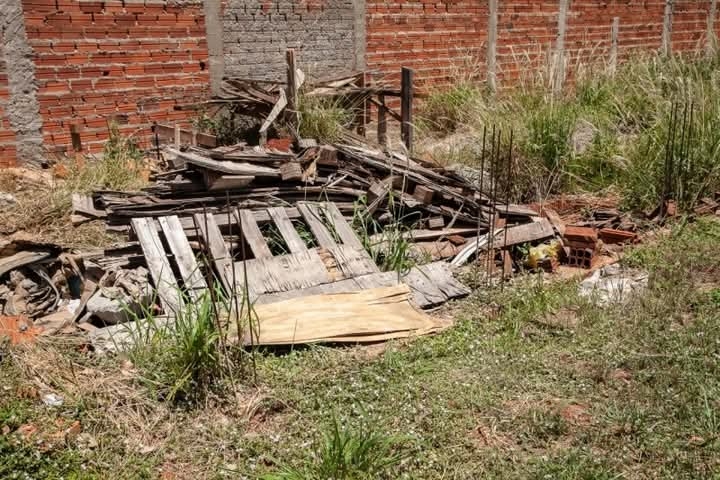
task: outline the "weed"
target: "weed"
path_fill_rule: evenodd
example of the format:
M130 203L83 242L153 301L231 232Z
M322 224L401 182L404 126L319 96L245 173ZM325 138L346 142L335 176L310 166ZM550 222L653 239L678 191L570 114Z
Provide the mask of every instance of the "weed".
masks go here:
M299 127L299 133L302 138L312 138L322 142L331 143L339 140L344 130L349 127L352 116L351 112L347 110L342 99L331 99L323 97L301 96L298 107Z
M134 325L130 329L133 339L130 357L143 371L142 381L157 393L158 398L166 399L172 401L197 400L214 387L218 386L226 374L227 360L223 355L221 342L223 333L218 322L216 308L208 292L196 301L188 302L185 308L178 312L171 322L158 318L149 310L142 311L141 317L136 314Z
M287 468L279 473L262 476L262 480L367 480L381 478L390 478L391 470L402 461L406 455L397 451L403 441L399 438L388 436L363 426L355 432L342 427L335 417L333 422L327 430L323 432L323 440L320 445L313 461L306 463L302 468Z
M400 273L407 272L414 264L411 253L412 243L411 233L413 216L411 214L403 215L401 209L397 209L392 192L388 194L388 208L393 217L389 223L382 225L369 214L367 208L367 199L363 197L355 203L352 226L360 238L364 248L382 271L394 271Z
M481 110L483 95L481 88L478 84L467 81L462 81L452 85L449 89L434 90L423 103L418 114L421 129L429 129L441 134L448 134L454 132L462 126L471 123L477 122L477 115Z

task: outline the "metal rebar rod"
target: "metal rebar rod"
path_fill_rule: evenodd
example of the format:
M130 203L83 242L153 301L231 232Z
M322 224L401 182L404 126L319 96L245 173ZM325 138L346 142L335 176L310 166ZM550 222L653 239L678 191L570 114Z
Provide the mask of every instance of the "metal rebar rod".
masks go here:
M505 274L505 270L504 255L510 254L505 250L507 249L508 227L507 225L509 216L510 196L510 183L512 176L512 161L513 141L514 133L511 128L509 136L509 144L507 160L507 175L505 189L506 202L504 235L503 246L503 264L502 275L501 290L504 290Z

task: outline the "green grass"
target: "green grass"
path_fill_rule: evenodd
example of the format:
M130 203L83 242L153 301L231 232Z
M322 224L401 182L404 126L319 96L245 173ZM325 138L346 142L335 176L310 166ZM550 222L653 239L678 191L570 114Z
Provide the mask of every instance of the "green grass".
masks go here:
M121 402L99 404L96 395L68 395L63 411L72 413L105 441L95 450L83 451L71 443L57 453L71 456L67 471L80 475L82 463L100 472L115 471L118 478L136 478L172 465L195 478L361 478L396 479L553 478L568 479L713 478L720 467L716 454L720 445L720 327L720 269L720 221L705 220L680 225L657 243L635 247L626 260L627 267L644 268L651 274L648 289L627 304L599 308L578 295L575 281L549 283L540 276L518 277L511 288L478 291L466 300L445 308L458 321L455 327L439 335L368 348L329 348L317 346L283 353L267 353L257 356L258 385L238 384L234 394L227 392L211 402L179 409L157 400L151 388L146 390L149 434L159 446L132 470L124 458L133 448L120 446L117 438L136 438L132 429L108 421L113 408L129 408ZM1 363L9 386L34 381L23 370ZM74 371L80 377L86 368L108 368L123 359L85 360ZM40 409L23 407L10 428L38 417ZM67 367L59 370L72 380Z
M516 200L535 201L553 193L572 191L599 191L613 186L624 193L627 207L642 209L657 206L661 192L668 124L672 102L695 105L696 113L694 127L695 133L690 151L692 160L682 192L681 208L691 209L696 199L720 189L720 101L718 65L720 58L678 56L667 58L645 56L623 64L614 76L601 68L585 68L562 96L554 95L541 83L502 92L497 98L490 98L480 84L462 81L446 90L434 91L419 108L420 126L420 151L446 164L459 163L477 165L478 157L466 145L478 145L483 126L495 124L504 131L514 130L516 147L515 164Z

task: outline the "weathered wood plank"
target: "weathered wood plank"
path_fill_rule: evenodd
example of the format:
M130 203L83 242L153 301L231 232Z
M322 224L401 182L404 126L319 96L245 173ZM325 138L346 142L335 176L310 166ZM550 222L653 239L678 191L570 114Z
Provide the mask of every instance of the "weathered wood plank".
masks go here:
M132 218L132 225L142 249L155 286L162 305L168 315L176 315L182 307L182 302L180 296L180 291L160 238L154 226L153 218Z
M345 245L337 245L337 246L325 249L320 249L319 253L332 277L337 280L360 276L380 272L377 266L364 249L358 249Z
M255 258L259 259L268 258L272 258L273 256L259 228L251 211L243 209L236 209L235 212L236 216L240 223L242 228L242 235L250 248Z
M168 244L177 264L186 289L191 299L198 300L207 289L207 285L188 241L184 233L178 217L176 216L162 217L158 219Z
M364 248L356 233L355 232L345 219L335 204L331 202L322 203L322 207L326 210L327 216L331 221L336 232L343 244L358 250L363 250Z
M312 250L264 259L252 259L245 262L235 262L235 276L238 286L242 289L245 275L243 269L247 270L248 288L252 302L265 294L306 288L317 285L331 282L332 280L323 262L316 251ZM228 275L232 275L231 271Z
M216 273L227 292L231 291L232 283L227 276L227 268L231 263L231 255L224 241L214 215L210 214L195 214L193 217L195 227L199 233L201 239L210 255L210 261L213 263Z
M50 256L50 252L45 252L21 251L7 257L0 259L0 276L17 268L40 261Z
M327 248L331 248L337 245L332 235L325 226L322 221L322 217L317 204L302 202L298 202L297 207L303 217L307 223L315 237L319 246Z
M272 207L267 209L267 212L277 228L291 252L292 253L299 253L307 250L307 246L295 229L284 207Z

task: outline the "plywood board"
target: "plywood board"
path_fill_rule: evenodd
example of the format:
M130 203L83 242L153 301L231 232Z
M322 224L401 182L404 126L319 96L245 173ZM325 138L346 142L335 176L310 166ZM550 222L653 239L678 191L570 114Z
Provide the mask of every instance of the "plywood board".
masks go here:
M349 342L377 341L378 336L384 339L428 333L442 328L444 324L414 308L409 302L410 290L404 284L349 293L330 294L310 296L266 305L256 305L255 310L259 323L258 329L259 334L254 344L266 345L297 344L320 342ZM250 338L244 338L244 343L250 343Z

